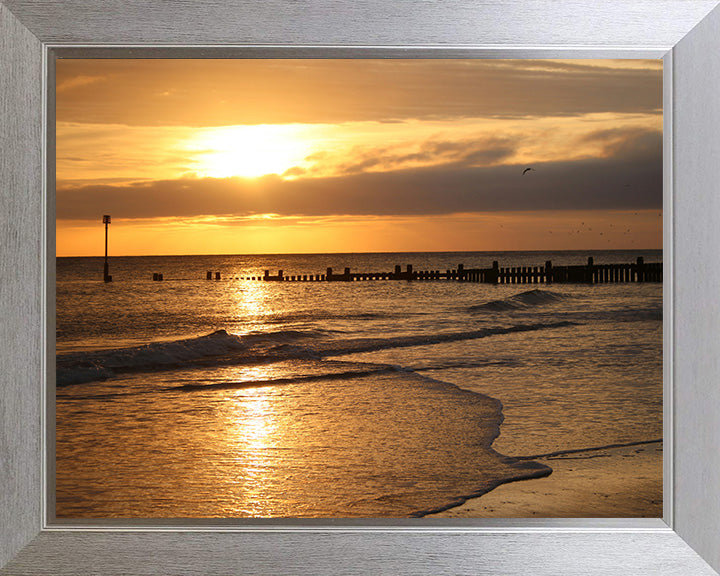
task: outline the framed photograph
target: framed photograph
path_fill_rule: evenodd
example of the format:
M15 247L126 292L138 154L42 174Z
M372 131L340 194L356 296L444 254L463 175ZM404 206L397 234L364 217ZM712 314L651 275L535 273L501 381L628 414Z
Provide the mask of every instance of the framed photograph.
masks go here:
M3 406L2 529L0 573L522 573L531 555L539 573L716 574L719 525L716 390L712 257L696 247L715 245L712 157L720 113L712 98L720 78L713 54L720 17L715 2L670 2L661 15L645 2L598 12L586 4L524 8L512 2L446 7L401 3L398 11L415 19L410 31L379 5L361 10L363 32L350 25L351 5L314 3L304 19L283 8L268 21L270 6L206 4L173 12L171 29L151 25L171 17L169 7L154 3L119 13L66 4L40 12L29 1L1 2L3 101L3 273ZM525 27L540 11L560 23L573 9L585 15L582 33L567 26L561 39ZM556 401L552 442L532 422L539 403ZM554 369L566 375L563 396L541 386L530 399L524 381L550 379ZM250 84L263 96L241 99L240 114L222 106ZM467 95L483 88L491 111L478 115ZM502 15L515 8L518 38L509 39ZM467 240L480 229L488 249L471 253ZM470 181L493 181L493 192L466 193ZM86 248L105 229L105 257ZM534 97L514 100L523 74ZM482 462L482 473L468 473L467 461ZM609 492L598 488L611 476L619 486ZM389 296L404 289L404 311ZM601 366L606 382L587 375ZM546 507L535 505L539 483ZM506 389L491 389L502 373ZM377 410L378 402L407 410ZM495 440L504 416L506 436ZM597 425L603 417L625 425Z
M56 48L50 83L55 86L55 274L55 405L55 450L48 465L52 522L145 518L388 518L489 517L658 518L663 517L662 232L662 59L377 59L257 58L121 58L67 58Z

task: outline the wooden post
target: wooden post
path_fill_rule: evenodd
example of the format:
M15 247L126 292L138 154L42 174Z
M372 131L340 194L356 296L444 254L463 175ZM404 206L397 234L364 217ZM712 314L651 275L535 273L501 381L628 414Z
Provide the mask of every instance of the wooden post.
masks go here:
M103 278L105 283L112 282L112 277L109 273L108 254L108 226L111 222L111 215L103 215L103 222L105 226L105 246L104 269Z
M206 275L206 279L208 280L212 280L212 271L207 271ZM266 271L266 276L269 272L270 271Z
M545 262L545 282L548 284L552 284L553 280L553 273L552 262L549 260Z
M220 272L216 272L215 275L215 280L220 280L221 278L221 274Z
M637 257L636 263L637 269L637 282L645 282L644 257L640 256L641 257Z
M586 276L585 282L592 284L593 283L594 267L594 260L592 256L588 258Z

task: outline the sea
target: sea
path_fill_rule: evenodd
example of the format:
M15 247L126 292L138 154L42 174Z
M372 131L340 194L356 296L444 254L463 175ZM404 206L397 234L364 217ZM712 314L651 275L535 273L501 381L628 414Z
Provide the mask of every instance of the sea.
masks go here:
M487 284L451 281L270 282L259 280L267 270L287 276L324 274L328 266L339 272L387 272L411 264L415 271L489 267L497 260L501 267L585 264L591 255L596 263L662 262L662 250L560 251L110 257L111 282L103 283L103 257L56 258L55 475L56 518L417 518L456 506L504 483L547 476L552 468L531 459L537 455L626 443L652 441L662 437L662 284Z

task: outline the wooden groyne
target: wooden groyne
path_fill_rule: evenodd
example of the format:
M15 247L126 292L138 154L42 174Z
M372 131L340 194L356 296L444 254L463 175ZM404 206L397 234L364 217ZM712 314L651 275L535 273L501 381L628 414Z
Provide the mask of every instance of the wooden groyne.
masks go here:
M414 270L413 265L407 265L404 270L397 264L392 272L353 272L347 266L342 273L337 273L331 268L327 268L324 274L287 275L280 269L276 275L271 275L269 270L265 270L263 276L248 277L243 279L250 280L276 282L340 282L400 280L411 281L436 281L440 280L494 284L533 284L578 283L588 284L642 282L663 282L663 263L645 263L643 257L638 257L636 262L627 264L594 264L593 258L589 257L586 265L554 266L551 261L546 261L544 266L500 267L498 261L494 261L491 268L467 268L461 263L455 269L439 270ZM206 279L212 279L209 271Z

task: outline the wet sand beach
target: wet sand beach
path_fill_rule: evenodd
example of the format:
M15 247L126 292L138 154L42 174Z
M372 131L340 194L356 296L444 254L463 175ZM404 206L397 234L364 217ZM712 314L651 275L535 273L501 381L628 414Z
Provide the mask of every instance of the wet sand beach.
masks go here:
M470 499L461 505L427 517L469 518L567 518L662 517L663 488L662 483L662 443L656 442L633 446L597 450L535 459L541 463L550 466L553 470L552 474L544 478L513 482L502 485L481 497Z

